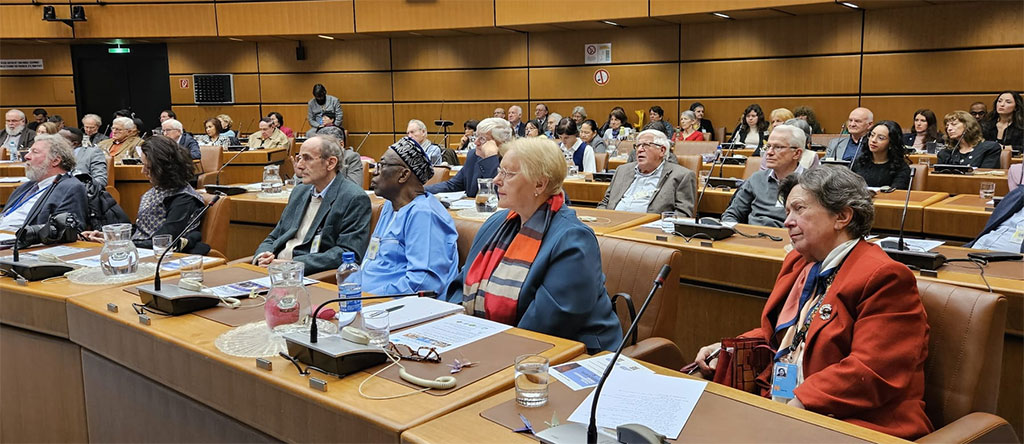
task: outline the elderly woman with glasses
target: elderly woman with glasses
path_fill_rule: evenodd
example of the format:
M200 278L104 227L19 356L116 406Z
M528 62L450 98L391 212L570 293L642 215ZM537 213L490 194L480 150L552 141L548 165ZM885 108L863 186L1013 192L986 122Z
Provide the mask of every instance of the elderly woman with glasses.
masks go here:
M762 339L774 352L773 364L757 376L763 397L910 440L929 433L933 428L924 410L924 363L928 353L929 328L914 276L907 267L892 260L880 247L863 239L870 230L874 214L872 198L863 179L845 167L823 166L784 179L778 194L787 212L785 224L794 249L787 255L762 315L761 326L745 333L740 337ZM721 344L701 348L695 361L706 378L716 371L717 359L704 363Z
M447 301L463 304L474 315L526 329L583 342L590 353L614 349L622 339L621 328L605 288L598 242L592 230L580 221L573 210L565 205L562 184L566 174L565 159L553 141L536 138L521 138L510 143L494 181L498 188L499 206L507 209L494 214L482 226L473 241L465 266L447 289Z

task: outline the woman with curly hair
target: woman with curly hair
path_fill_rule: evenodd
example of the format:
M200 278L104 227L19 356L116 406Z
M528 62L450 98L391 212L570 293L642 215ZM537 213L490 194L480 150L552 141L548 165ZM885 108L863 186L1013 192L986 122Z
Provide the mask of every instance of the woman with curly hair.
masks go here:
M867 145L868 151L862 150L853 163L852 170L864 178L869 187L881 187L885 186L905 190L909 188L910 174L910 168L906 158L906 150L903 142L901 129L896 122L887 120L876 123L868 133Z

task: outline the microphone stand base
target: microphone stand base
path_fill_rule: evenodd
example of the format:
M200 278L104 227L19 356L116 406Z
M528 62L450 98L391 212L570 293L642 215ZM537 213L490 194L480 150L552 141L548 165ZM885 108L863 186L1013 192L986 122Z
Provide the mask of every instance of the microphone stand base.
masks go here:
M163 284L160 290L154 290L154 284L137 286L141 300L148 307L176 316L216 306L220 303L220 298L215 296L181 288L173 284Z
M22 258L16 262L11 257L0 259L0 269L13 272L23 277L28 281L37 281L61 275L73 270L73 267L62 264L32 260Z
M339 335L318 335L316 344L309 342L310 335L308 331L303 332L283 334L289 355L304 363L337 375L343 376L382 364L387 361L386 352L380 347L358 344L344 339Z
M574 444L587 443L587 426L582 424L574 423L566 423L545 430L540 432L535 435L543 444ZM620 442L617 439L604 433L599 428L597 439L597 444L616 444Z
M886 248L882 248L889 256L893 260L916 268L921 271L930 270L937 270L946 262L947 258L943 255L938 253L912 251Z

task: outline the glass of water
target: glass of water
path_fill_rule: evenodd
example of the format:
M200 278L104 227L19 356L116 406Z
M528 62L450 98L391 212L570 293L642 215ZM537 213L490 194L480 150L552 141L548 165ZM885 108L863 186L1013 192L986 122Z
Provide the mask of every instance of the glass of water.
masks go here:
M390 325L389 322L389 312L385 310L368 310L362 312L363 322L363 326L369 337L369 345L377 347L386 347L389 342Z
M993 182L980 182L980 189L979 193L981 198L987 201L993 199L995 192L996 184Z
M676 213L673 211L668 212L661 212L661 227L664 232L669 233L674 233L675 229L674 225L676 217Z
M162 254L169 248L172 236L168 234L162 234L153 236L152 241L152 248L155 256L158 260Z
M700 176L700 184L702 187L707 183L709 178L710 178L711 173L711 170L702 170L699 172Z
M579 174L579 167L574 164L569 166L568 167L568 177L571 178L576 178Z
M202 283L204 279L203 272L203 257L199 255L191 255L180 258L180 269L181 279L187 279Z
M498 200L493 179L486 179L482 178L478 180L478 191L475 200L477 213L491 213L497 211Z
M516 397L517 404L524 407L539 407L544 405L548 402L549 364L549 359L541 355L529 354L516 357L514 365Z

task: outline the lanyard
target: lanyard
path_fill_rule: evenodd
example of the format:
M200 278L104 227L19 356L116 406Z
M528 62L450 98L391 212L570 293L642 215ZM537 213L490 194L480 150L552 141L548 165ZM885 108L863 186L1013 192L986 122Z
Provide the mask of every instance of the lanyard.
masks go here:
M817 288L822 288L822 291L813 299L815 303L807 313L803 322L794 337L790 346L780 350L776 353L775 362L795 351L806 338L809 328L814 316L819 310L826 295L842 263L838 266L832 269L832 273L825 278L825 282L821 285L816 285ZM806 302L801 305L801 309L805 306Z
M40 189L30 195L27 193L23 193L14 204L9 207L4 211L3 215L7 216L14 212L26 203L32 200L32 198L46 190L51 185L48 186Z

